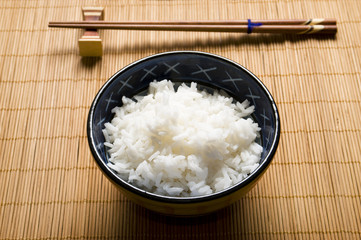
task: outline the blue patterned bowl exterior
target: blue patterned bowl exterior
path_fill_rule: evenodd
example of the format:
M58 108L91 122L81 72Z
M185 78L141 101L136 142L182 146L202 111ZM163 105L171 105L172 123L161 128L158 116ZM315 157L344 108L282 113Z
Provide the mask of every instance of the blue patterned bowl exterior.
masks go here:
M235 201L251 189L270 164L278 145L280 134L280 120L276 105L270 93L262 82L246 68L228 59L208 53L189 51L182 51L178 52L167 52L147 57L127 66L116 73L105 83L96 96L89 111L87 130L89 146L96 162L105 175L130 199L139 204L152 210L171 215L195 215L204 214L224 207ZM196 82L202 87L208 90L213 89L224 90L237 101L241 102L247 99L255 106L255 111L252 117L259 125L261 129L260 143L264 149L262 154L260 166L243 181L225 190L209 195L197 197L173 197L157 195L137 188L118 177L107 165L107 157L102 130L105 123L110 121L113 117L111 110L117 106L121 106L121 100L122 96L132 97L137 94L144 92L152 81L160 81L166 79L176 82Z

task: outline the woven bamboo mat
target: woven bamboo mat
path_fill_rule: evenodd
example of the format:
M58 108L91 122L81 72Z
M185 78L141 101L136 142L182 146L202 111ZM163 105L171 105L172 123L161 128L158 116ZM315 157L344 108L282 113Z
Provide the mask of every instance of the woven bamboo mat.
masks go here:
M178 1L158 0L92 1L0 0L0 239L202 239L361 239L361 129L360 125L361 113L361 5L359 0L296 0ZM260 77L274 96L281 114L282 128L280 145L271 167L253 190L233 205L209 216L189 219L179 219L157 215L133 204L123 197L98 170L92 158L86 139L86 121L88 110L95 94L107 79L119 69L140 58L156 53L171 50L197 50L218 54L240 63ZM82 30L48 29L47 22L51 20L81 20L81 6L104 6L106 20L172 20L274 18L284 19L318 17L337 17L339 32L335 38L320 37L255 35L219 33L108 31L101 32L104 43L104 56L100 59L83 59L78 56L77 40L82 34Z

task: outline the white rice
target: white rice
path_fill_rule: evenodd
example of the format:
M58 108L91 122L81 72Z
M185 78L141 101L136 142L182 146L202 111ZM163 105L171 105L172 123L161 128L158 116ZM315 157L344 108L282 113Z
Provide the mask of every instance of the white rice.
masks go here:
M116 114L110 123L106 123L103 132L110 157L108 166L116 172L123 179L140 188L160 195L177 196L196 196L210 194L227 188L239 182L258 167L263 148L254 141L259 133L259 127L249 116L254 110L247 100L242 103L232 103L233 99L222 95L216 92L212 95L204 91L200 92L195 82L189 87L183 84L175 91L172 81L163 80L163 81L150 83L149 94L145 96L136 96L137 102L123 96L123 106L114 108L112 112Z

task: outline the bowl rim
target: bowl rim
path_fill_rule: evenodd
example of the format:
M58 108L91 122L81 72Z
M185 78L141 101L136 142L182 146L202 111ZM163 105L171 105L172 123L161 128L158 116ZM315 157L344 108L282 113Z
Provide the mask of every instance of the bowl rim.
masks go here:
M270 164L276 152L279 143L280 135L280 121L278 109L270 92L259 78L243 66L236 62L227 58L211 53L196 51L182 50L184 51L171 51L163 52L144 57L127 65L119 70L108 79L99 90L92 102L88 115L87 124L87 137L89 146L94 159L102 171L108 178L119 186L135 194L144 198L160 202L184 204L189 203L198 203L218 199L224 196L229 195L243 188L262 175L262 174ZM93 128L93 121L92 121L95 109L106 88L121 74L130 68L138 64L151 59L154 58L167 55L172 55L174 54L191 54L208 56L225 61L241 69L251 76L251 77L260 87L266 94L272 106L275 119L275 136L269 151L264 160L252 173L240 182L221 191L206 195L191 197L175 197L156 194L139 188L127 182L119 177L114 171L109 168L97 151L94 143Z

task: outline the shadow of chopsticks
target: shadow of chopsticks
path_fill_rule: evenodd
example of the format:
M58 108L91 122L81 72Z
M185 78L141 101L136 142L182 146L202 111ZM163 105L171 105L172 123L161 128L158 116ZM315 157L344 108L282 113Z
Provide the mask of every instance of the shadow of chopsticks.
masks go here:
M168 41L161 45L156 45L149 42L129 43L123 43L121 47L113 46L104 46L104 54L120 54L125 52L129 53L147 51L164 51L185 50L189 50L203 48L216 47L220 48L230 46L236 46L240 47L249 46L282 44L286 42L296 42L307 41L311 39L315 39L320 41L331 40L335 40L337 36L333 35L316 35L318 34L310 35L292 35L270 34L261 34L247 35L249 34L235 35L233 34L228 36L217 38L204 38L204 37L193 40L182 41L178 40L174 41Z

